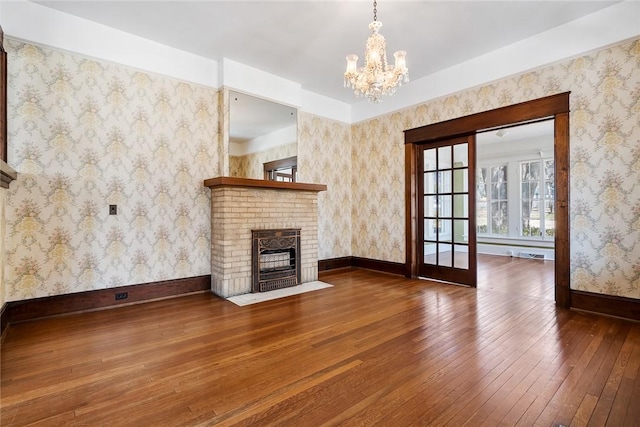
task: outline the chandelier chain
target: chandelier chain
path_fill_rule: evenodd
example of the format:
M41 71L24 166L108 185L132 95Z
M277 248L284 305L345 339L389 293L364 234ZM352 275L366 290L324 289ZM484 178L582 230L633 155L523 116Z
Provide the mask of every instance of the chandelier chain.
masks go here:
M373 4L374 6L374 13L373 15L374 21L377 21L377 2L378 1L374 0Z

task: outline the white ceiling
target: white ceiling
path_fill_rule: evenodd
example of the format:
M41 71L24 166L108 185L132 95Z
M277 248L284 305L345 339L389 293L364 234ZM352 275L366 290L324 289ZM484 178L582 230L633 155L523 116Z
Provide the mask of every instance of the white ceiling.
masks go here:
M551 140L551 146L553 146L554 130L554 121L549 119L542 121L522 124L510 127L505 127L498 130L485 131L477 134L477 143L483 145L503 143L516 143L520 141L531 139L542 139L546 138Z
M523 159L545 155L546 158L553 157L554 149L554 120L546 120L546 121L527 123L516 126L504 128L497 131L495 130L478 133L476 138L477 146L477 157L479 161L507 157L517 154Z
M349 104L360 101L350 91L342 86L346 54L354 53L363 58L365 40L369 34L368 25L373 19L373 3L368 1L147 1L85 1L41 1L37 3L214 60L227 58L301 84L302 88ZM380 0L378 4L378 20L384 24L381 30L387 41L387 54L390 60L395 50L405 49L411 79L417 79L579 18L613 4L619 1L513 1L414 1Z
M239 143L247 142L260 136L269 134L287 127L296 125L297 121L297 112L295 108L234 91L230 91L229 96L230 124L230 142Z

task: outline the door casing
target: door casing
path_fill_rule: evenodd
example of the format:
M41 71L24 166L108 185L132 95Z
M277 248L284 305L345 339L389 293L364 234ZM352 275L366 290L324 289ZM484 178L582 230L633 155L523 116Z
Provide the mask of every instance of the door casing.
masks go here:
M405 214L406 244L405 277L418 277L418 252L417 247L419 243L418 226L419 217L418 212L418 182L419 176L417 163L419 146L426 143L473 134L481 131L534 121L546 118L554 118L554 146L556 191L555 198L555 218L556 224L555 247L555 298L557 306L567 308L571 307L570 278L569 214L569 99L570 91L529 101L416 128L405 131L405 197L406 203Z

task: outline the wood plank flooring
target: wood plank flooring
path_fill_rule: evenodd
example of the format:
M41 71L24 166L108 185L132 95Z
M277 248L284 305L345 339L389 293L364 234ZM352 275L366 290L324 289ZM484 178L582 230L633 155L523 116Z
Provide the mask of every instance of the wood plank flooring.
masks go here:
M103 311L41 320L10 326L2 346L0 420L1 426L210 426L215 425L376 426L640 426L640 323L556 308L553 302L553 263L548 283L548 262L491 257L481 261L479 288L473 289L362 270L345 269L321 274L320 279L334 285L327 289L241 308L207 293Z

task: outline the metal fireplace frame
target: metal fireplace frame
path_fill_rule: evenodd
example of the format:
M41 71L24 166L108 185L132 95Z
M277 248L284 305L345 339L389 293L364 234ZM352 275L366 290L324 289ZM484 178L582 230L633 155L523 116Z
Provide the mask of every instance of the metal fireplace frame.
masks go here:
M252 293L269 291L297 285L301 283L300 228L296 229L282 229L252 230ZM288 263L277 255L288 254Z

